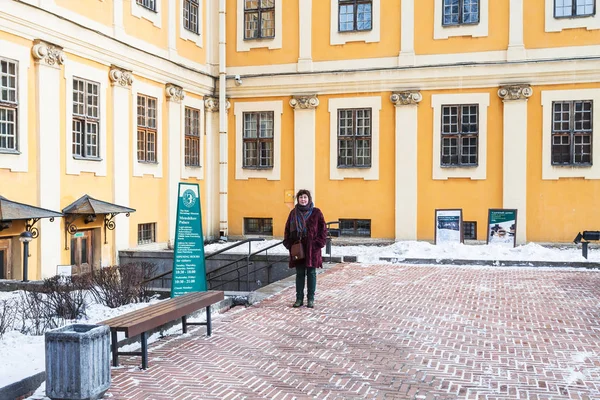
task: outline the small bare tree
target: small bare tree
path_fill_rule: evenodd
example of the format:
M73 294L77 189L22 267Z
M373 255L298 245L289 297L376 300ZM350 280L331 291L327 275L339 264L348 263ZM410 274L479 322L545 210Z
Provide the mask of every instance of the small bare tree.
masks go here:
M10 299L0 300L0 339L7 332L14 329L13 325L15 320L17 307L14 300Z
M93 272L93 284L91 288L91 293L98 302L112 308L116 308L126 304L147 301L150 297L148 291L148 285L145 281L154 274L156 269L153 264L145 263L132 263L119 266L104 267Z

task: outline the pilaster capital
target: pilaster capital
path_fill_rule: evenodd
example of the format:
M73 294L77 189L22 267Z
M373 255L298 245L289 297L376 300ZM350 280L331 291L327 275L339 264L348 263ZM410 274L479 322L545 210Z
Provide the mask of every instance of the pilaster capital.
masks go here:
M319 100L316 94L308 95L293 96L289 102L290 106L296 110L303 109L314 109L319 106Z
M179 103L185 98L185 94L182 88L178 86L171 84L167 84L165 89L168 101L172 101L178 103Z
M58 67L66 62L66 57L61 47L56 46L52 44L44 42L40 40L35 40L32 49L32 54L37 63L44 64L48 66Z
M526 84L519 84L517 85L509 85L500 87L498 91L498 95L503 101L526 100L532 95L533 91L530 85Z
M110 79L113 86L120 86L129 89L133 82L133 76L131 72L117 67L111 67L109 74Z
M390 96L390 100L395 106L412 105L416 105L422 101L422 94L418 91L412 90L407 91L395 92Z
M205 111L208 112L219 112L219 98L217 97L205 97L204 99ZM226 101L226 112L230 109L231 105L230 101Z

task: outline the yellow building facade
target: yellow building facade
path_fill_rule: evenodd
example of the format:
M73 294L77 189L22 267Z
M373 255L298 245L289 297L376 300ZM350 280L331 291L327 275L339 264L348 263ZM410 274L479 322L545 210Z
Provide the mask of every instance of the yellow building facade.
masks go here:
M517 242L570 242L579 231L600 229L594 206L600 195L600 141L593 135L600 118L600 23L597 0L149 0L3 0L0 9L0 194L8 204L38 207L41 213L10 219L0 216L0 278L22 278L23 251L19 236L25 230L37 232L29 247L29 280L53 276L61 265L100 267L118 263L118 251L152 243L166 243L174 240L178 183L199 183L205 237L281 236L296 190L308 188L328 221L341 221L342 234L401 240L433 240L435 209L460 208L471 239L486 240L488 208L518 209ZM63 218L43 217L43 210L63 213Z

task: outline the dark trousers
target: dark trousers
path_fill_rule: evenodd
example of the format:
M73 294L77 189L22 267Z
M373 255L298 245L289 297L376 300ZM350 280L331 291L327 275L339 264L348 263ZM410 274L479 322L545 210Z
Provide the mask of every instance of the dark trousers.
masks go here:
M309 268L302 264L296 266L296 300L303 301L304 299L304 290L305 282L307 279L307 299L313 301L316 289L316 268L311 267Z

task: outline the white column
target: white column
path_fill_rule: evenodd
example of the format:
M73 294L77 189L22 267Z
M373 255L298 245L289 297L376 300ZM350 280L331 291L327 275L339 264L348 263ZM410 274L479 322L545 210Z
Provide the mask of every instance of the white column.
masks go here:
M205 230L209 238L214 239L219 239L219 218L220 214L219 203L219 142L218 138L219 134L218 130L219 118L219 103L217 98L209 97L205 97L205 112L206 158L205 166L206 166L205 182L207 203L204 209L205 217L207 224Z
M526 244L527 214L527 128L527 99L533 94L530 85L513 85L499 88L498 95L503 99L504 107L503 123L504 129L503 135L504 139L503 154L503 208L512 209L517 209L517 244Z
M60 103L58 99L61 85L61 66L65 61L65 56L61 48L36 40L32 49L33 56L36 61L36 81L35 85L37 92L36 100L37 124L39 201L40 207L56 211L61 209L61 196L60 177L61 133L60 129L61 121ZM60 219L53 222L43 218L40 222L40 250L38 257L38 263L41 267L41 278L47 278L55 275L57 265L61 264L61 242Z
M523 31L524 19L523 0L510 0L509 35L509 44L507 52L507 61L523 60L526 59L526 51L524 45Z
M401 0L401 50L399 56L399 66L415 66L414 38L414 29L415 25L414 18L414 0Z
M182 128L181 124L182 118L182 106L181 102L185 95L181 87L170 84L166 84L166 90L168 105L168 128L167 132L168 138L168 201L169 239L170 243L174 243L176 224L178 196L178 185L181 180L181 164Z
M179 18L177 12L177 2L181 0L168 0L168 43L169 57L172 58L177 55L176 41L177 43L177 25Z
M122 206L129 207L130 201L130 148L129 144L130 132L130 96L130 91L133 80L132 72L112 67L109 74L112 86L112 111L113 119L112 123L113 151L113 199L114 203ZM119 251L129 248L130 222L128 217L124 214L119 214L115 217L114 244L114 260L119 264Z
M313 70L312 57L312 0L299 0L299 56L297 70L300 72L311 71Z
M395 126L395 153L396 157L395 168L395 240L417 240L417 160L418 104L422 99L421 93L417 91L404 91L392 94L390 99L396 107Z
M320 104L316 95L307 95L305 96L294 96L289 103L294 110L294 193L301 189L306 189L310 191L314 202L316 198L316 117L316 107Z

